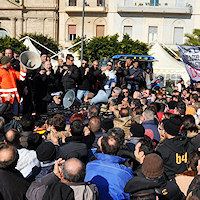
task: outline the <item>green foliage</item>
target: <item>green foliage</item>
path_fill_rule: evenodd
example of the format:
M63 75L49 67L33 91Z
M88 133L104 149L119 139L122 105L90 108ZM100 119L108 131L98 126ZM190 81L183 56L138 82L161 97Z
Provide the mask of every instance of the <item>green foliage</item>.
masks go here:
M12 38L8 36L4 36L6 37L0 37L0 52L3 53L5 52L5 49L10 48L14 51L17 51L19 54L24 51L28 50L24 44L15 38Z
M91 61L96 59L99 60L104 57L110 58L115 55L120 54L123 52L123 54L142 55L147 55L149 50L148 45L145 43L139 42L138 40L134 41L127 35L124 35L122 41L117 40L119 39L119 38L118 34L116 34L112 36L98 37L94 37L90 40L85 40L84 43L84 50L83 54L85 58L86 57ZM78 50L79 56L81 53L81 44L80 44L70 49L74 52ZM80 41L82 39L79 37L74 40L73 44L74 44Z
M58 52L59 48L59 46L51 37L42 35L43 34L35 34L29 33L27 34L21 35L20 38L22 38L26 36L28 36L48 48L56 53ZM47 54L49 56L55 55L53 54L36 43L33 42L34 46L43 53Z
M186 43L185 44L185 45L194 46L200 46L200 29L194 29L193 32L193 34L185 34L185 36L187 39Z

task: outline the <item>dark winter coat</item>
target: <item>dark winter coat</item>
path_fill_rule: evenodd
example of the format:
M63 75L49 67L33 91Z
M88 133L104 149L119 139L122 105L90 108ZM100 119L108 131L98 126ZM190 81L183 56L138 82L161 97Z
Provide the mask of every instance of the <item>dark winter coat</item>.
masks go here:
M165 139L162 143L158 144L156 151L162 158L165 171L165 172L169 179L172 178L174 178L175 174L179 174L183 172L187 169L187 166L188 158L190 154L194 149L193 145L192 145L186 137L182 136L176 136L176 137L169 139Z
M64 88L64 90L75 88L76 88L76 84L79 78L80 78L79 73L79 71L76 65L65 65L67 66L69 71L70 71L70 73L66 73L66 70L63 70L62 74L62 78L61 81Z
M153 179L148 179L143 175L139 176L137 176L131 179L126 185L124 189L125 192L133 194L135 196L140 196L141 194L150 193L156 193L159 197L160 200L181 200L184 196L183 194L176 183L171 181L167 181L163 174L163 176L162 177Z
M14 170L4 169L0 169L0 199L7 200L26 200L26 192L30 184L29 184L18 170L12 169Z
M85 74L85 70L86 68L81 66L79 69L80 77L79 81L78 82L78 89L82 90L91 91L91 80L92 76L91 69L87 74L86 76Z
M57 158L62 158L66 160L67 160L74 157L79 159L83 162L86 163L88 155L88 152L87 145L82 142L82 136L71 136L66 138L66 143L63 145L59 147L58 146L57 153Z

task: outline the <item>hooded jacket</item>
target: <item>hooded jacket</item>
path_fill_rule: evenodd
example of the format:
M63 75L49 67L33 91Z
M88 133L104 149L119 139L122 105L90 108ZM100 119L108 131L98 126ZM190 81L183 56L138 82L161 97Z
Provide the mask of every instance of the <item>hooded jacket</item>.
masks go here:
M93 161L88 163L86 167L86 174L85 181L90 181L95 184L97 185L99 192L100 196L100 200L109 200L113 199L115 200L130 199L130 195L124 192L124 188L126 184L133 176L132 170L123 165L123 163L127 160L117 156L104 154L100 153L96 153L95 156L98 160Z
M175 137L170 139L166 139L161 143L158 146L156 150L157 153L162 157L164 166L165 172L169 179L172 178L174 178L175 174L179 174L183 172L187 169L187 164L188 158L190 154L194 149L194 147L193 146L185 136L177 136Z
M152 193L156 193L159 197L160 200L181 200L184 196L183 194L176 183L171 181L167 181L164 175L158 178L152 179L147 179L143 174L140 176L138 176L131 179L126 185L124 190L125 192L133 194L133 196L139 196L143 194Z

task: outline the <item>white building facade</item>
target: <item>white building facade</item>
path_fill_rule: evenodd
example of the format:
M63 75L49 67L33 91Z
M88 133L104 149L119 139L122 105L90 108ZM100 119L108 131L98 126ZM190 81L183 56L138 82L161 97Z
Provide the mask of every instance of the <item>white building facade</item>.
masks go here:
M85 8L85 34L87 38L91 38L94 36L101 36L117 34L122 38L124 34L128 33L133 40L138 40L143 42L150 43L155 40L157 40L175 49L175 44L181 44L185 42L184 34L188 33L192 33L193 29L200 28L200 0L87 0ZM74 39L78 36L81 36L82 24L82 12L83 0L61 0L59 10L59 42L64 47L69 47Z

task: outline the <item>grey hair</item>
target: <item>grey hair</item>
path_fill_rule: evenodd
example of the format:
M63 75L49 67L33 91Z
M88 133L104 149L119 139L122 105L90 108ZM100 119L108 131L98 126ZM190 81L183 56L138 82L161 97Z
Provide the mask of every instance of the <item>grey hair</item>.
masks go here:
M147 119L145 120L154 120L154 112L152 110L148 109L147 109L143 112L143 116Z
M119 94L120 94L122 90L120 89L122 88L116 87L112 90L114 90Z

